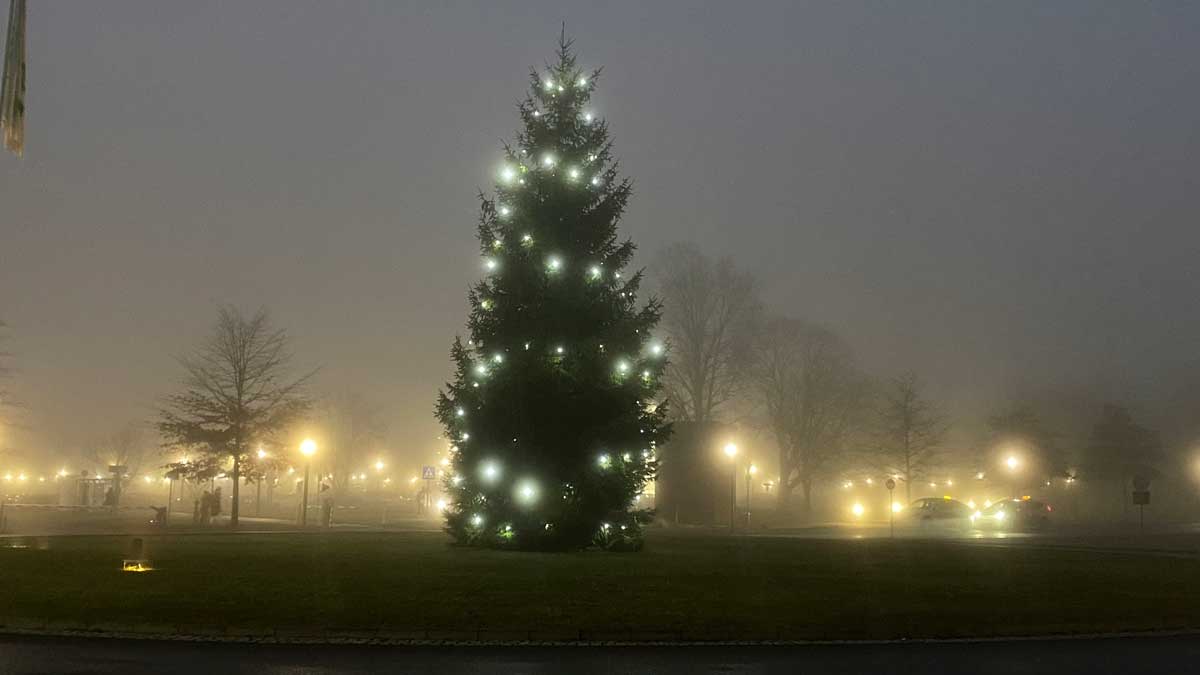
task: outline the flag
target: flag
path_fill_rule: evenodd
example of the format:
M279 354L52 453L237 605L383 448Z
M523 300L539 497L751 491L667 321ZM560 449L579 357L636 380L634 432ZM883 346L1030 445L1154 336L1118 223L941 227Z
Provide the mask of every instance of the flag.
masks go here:
M0 133L3 137L3 145L18 156L22 156L24 145L25 91L26 71L25 29L26 7L26 0L10 0L10 8L3 66L3 78L0 84Z

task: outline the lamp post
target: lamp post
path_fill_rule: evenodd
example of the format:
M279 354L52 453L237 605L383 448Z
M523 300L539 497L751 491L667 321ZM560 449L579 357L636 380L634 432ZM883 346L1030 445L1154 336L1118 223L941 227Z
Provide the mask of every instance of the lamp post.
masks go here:
M730 442L724 446L724 452L731 462L730 503L730 508L729 512L730 522L730 534L734 532L735 525L736 501L736 477L737 469L736 458L738 448L736 444Z
M264 476L261 465L262 460L266 458L267 454L264 449L260 446L257 451L257 457L260 463L260 467L259 474L256 480L256 517L261 517L261 509L262 483Z
M311 457L315 452L317 448L315 441L311 439L305 439L301 444L300 448L301 452L305 457L305 470L303 482L303 488L300 524L305 527L307 523L307 511L311 462Z
M750 529L751 507L751 479L757 472L757 468L755 464L751 463L747 468L745 477L746 483L746 501L745 524L747 531Z

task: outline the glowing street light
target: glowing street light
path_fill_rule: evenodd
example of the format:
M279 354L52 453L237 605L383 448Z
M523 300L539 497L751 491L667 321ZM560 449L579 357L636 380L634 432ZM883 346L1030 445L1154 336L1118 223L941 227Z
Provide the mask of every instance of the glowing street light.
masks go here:
M307 523L307 515L311 458L317 449L317 445L315 441L310 438L304 440L300 446L300 451L305 457L305 470L304 474L300 524L305 527Z
M1017 494L1016 475L1021 463L1017 455L1009 454L1003 462L1009 471L1010 475L1011 498L1016 498Z
M738 447L734 442L729 442L724 446L723 450L725 454L731 461L730 504L729 514L730 518L730 533L734 533L735 525L736 501L736 487L737 469L736 456L738 452Z

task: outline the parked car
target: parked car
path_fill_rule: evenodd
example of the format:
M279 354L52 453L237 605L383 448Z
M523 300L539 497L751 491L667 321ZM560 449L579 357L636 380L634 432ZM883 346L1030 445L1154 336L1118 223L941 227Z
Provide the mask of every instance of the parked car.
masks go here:
M1048 527L1053 509L1049 504L1041 501L1024 498L999 501L972 516L975 526L984 529L1019 531L1041 530Z
M970 526L972 510L965 504L957 500L945 497L941 498L930 497L916 500L904 511L905 519L910 525L922 528L931 528L935 527L955 529L965 529Z

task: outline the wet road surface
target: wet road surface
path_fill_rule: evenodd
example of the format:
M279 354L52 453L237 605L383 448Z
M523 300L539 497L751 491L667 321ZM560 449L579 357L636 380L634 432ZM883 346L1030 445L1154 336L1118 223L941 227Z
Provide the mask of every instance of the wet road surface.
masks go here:
M252 673L256 675L350 673L826 673L962 673L1018 675L1049 673L1139 674L1196 672L1200 664L1200 634L1183 636L969 642L765 646L731 645L606 647L572 646L546 647L422 647L332 646L230 644L0 636L0 673L106 673L129 675L140 673Z

